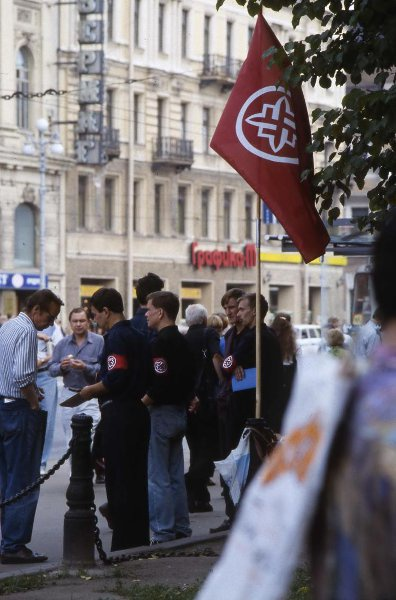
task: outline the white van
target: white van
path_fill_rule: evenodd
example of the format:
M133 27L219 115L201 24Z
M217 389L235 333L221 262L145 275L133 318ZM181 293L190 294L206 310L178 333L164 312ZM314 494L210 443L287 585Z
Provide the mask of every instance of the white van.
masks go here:
M300 349L301 354L304 355L310 353L317 353L322 342L320 326L311 324L298 324L294 325L294 329L296 337L297 348Z

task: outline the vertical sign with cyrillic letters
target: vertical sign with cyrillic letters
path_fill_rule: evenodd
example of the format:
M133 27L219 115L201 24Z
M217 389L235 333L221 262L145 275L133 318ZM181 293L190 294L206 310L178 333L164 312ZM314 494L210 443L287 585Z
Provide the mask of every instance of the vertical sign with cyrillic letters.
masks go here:
M105 65L103 48L104 38L104 23L103 19L104 5L103 0L77 0L77 6L80 18L78 39L80 44L80 49L78 57L79 89L78 102L80 106L77 127L78 136L76 142L76 156L78 164L95 165L100 165L107 162L107 156L104 151L103 134L104 71Z

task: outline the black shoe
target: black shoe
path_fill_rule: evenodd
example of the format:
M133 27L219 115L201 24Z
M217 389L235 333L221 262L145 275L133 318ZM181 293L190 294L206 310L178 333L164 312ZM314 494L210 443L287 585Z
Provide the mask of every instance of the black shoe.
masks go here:
M176 540L183 539L191 537L191 534L186 534L182 532L176 532L175 537Z
M227 531L231 528L231 523L229 519L225 519L221 525L217 527L213 528L210 528L209 532L212 533L218 533L222 532Z
M99 511L102 516L106 519L109 529L113 530L113 524L108 505L108 503L105 503L100 506L99 507Z
M194 513L213 512L213 508L211 504L209 502L199 501L195 501L195 502L191 508L190 508L189 512Z
M47 556L42 554L36 553L31 550L24 545L21 549L16 552L6 552L2 553L0 559L2 564L21 564L36 563L45 562L48 558Z
M105 484L105 477L104 475L100 475L98 474L95 479L95 484Z

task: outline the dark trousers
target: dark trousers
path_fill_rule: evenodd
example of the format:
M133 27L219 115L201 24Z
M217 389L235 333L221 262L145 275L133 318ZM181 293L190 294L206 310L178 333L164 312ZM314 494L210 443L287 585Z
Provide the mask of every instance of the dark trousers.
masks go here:
M106 471L106 477L105 481L110 515L113 523L112 551L135 547L149 544L148 483L148 449L150 433L150 418L146 407L138 401L124 402L113 401L102 409L102 440Z
M188 471L185 476L187 494L190 507L195 502L206 503L210 501L210 495L207 484L209 479L213 473L213 461L217 458L218 450L218 436L217 417L213 405L212 410L206 408L200 413L188 415L186 437L190 452L190 466Z

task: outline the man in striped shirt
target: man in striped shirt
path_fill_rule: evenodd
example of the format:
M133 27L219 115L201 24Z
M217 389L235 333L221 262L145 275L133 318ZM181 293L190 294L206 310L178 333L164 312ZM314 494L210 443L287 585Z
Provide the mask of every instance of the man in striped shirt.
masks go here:
M51 290L43 289L32 294L28 299L24 311L3 325L0 330L0 363L2 367L0 373L0 484L2 500L10 498L32 483L39 475L44 432L42 414L40 407L41 394L36 384L37 368L37 333L52 324L57 317L63 303ZM26 545L30 542L39 492L36 489L23 498L1 509L1 530L0 559L3 564L35 563L46 561L46 556L32 552Z

